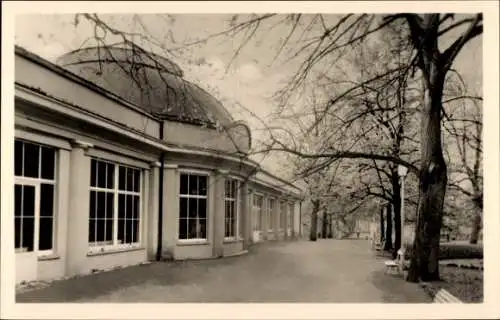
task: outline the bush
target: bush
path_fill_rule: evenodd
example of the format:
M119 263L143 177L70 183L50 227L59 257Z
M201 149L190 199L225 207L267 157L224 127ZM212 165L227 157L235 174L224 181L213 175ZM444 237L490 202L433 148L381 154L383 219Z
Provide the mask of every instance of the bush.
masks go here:
M483 259L483 249L481 245L465 244L443 243L440 246L439 260L464 259ZM407 247L406 249L405 258L408 259L411 257L413 247Z

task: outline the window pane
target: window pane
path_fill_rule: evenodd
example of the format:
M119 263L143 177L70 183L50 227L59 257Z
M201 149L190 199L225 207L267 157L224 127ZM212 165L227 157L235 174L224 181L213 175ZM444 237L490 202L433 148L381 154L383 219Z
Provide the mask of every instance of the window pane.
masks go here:
M225 182L225 197L227 198L231 196L231 192L230 188L231 188L230 180L228 179L226 179Z
M52 180L54 179L55 167L55 152L54 148L42 147L41 152L42 150L42 158L41 177L44 179L48 179Z
M91 171L90 184L92 187L96 187L97 186L96 183L97 161L96 159L91 159Z
M119 244L123 244L125 239L125 220L123 219L119 219L118 222L118 228L117 233L118 231L117 239L118 237L118 242Z
M134 186L133 183L134 183L133 178L134 178L133 169L131 168L127 168L126 173L126 190L129 191L133 191Z
M15 220L15 248L20 248L21 246L21 218L16 217Z
M180 198L179 216L181 218L187 218L187 198Z
M98 192L94 191L90 191L90 203L89 208L90 214L90 218L95 218L96 216L96 196L97 198L96 193Z
M199 184L199 195L207 195L207 185L208 177L206 176L199 176L198 182Z
M105 188L106 186L106 174L107 165L106 163L102 161L98 161L97 168L97 187L101 188Z
M126 172L126 168L122 166L119 166L119 190L125 190Z
M192 218L196 217L198 212L197 199L190 198L188 202L188 205L189 217Z
M198 237L204 239L208 238L207 237L206 224L206 219L199 219L198 222L200 231Z
M115 165L110 163L108 163L107 166L107 181L106 187L110 189L113 189L114 187L114 181Z
M188 192L188 175L186 174L181 174L180 179L180 194L187 194Z
M118 197L118 218L120 219L124 219L125 217L125 195L123 194L119 194Z
M132 241L132 233L133 229L132 226L132 222L133 220L128 219L126 220L125 221L125 231L126 229L125 238L125 242L127 243L131 243Z
M53 220L50 216L50 218L45 217L47 218L40 218L39 244L39 250L48 250L52 249L53 231Z
M134 171L134 190L132 191L139 192L140 192L140 185L141 181L140 180L140 176L141 170L137 169L136 169Z
M189 194L192 195L197 195L198 193L198 176L194 175L189 175Z
M106 205L105 201L106 197L106 193L104 192L97 192L97 212L96 218L105 218L106 216L105 214L106 208L105 204Z
M140 197L138 196L133 196L133 202L132 219L139 219L140 215Z
M21 209L22 205L22 186L17 184L15 186L15 208L14 215L17 216L21 216L22 214Z
M94 219L89 219L89 237L88 239L89 243L92 243L96 241L96 234L95 230L96 226L96 220Z
M34 216L35 212L35 187L33 186L25 186L27 185L23 186L23 195L22 199L23 205L23 213L22 211L23 216Z
M54 194L54 185L48 184L41 184L40 195L40 216L52 217L53 216Z
M231 191L232 191L231 196L232 198L236 198L238 185L238 181L236 180L232 180L232 184Z
M105 230L106 231L105 238L106 241L112 241L113 239L113 220L111 219L106 219Z
M15 176L22 176L23 156L23 144L20 140L15 140L14 165L15 163Z
M197 220L195 219L188 219L188 239L197 238Z
M30 251L33 251L34 243L34 217L24 217L22 221L22 247L27 248L29 252Z
M179 239L187 239L187 221L189 220L181 218L180 220L179 218Z
M96 232L96 237L98 242L100 242L104 241L105 237L104 236L105 226L104 228L105 222L105 220L103 219L99 219L97 220L96 221L97 225Z
M139 242L139 231L140 221L138 220L134 220L134 225L133 223L134 228L133 233L133 242Z
M231 236L230 233L230 226L229 219L225 219L225 230L224 235L225 237L229 237Z
M133 196L131 195L127 195L126 198L126 211L125 216L128 220L129 219L132 217L133 203Z
M207 214L207 200L205 199L198 199L198 217L202 218L206 218Z
M106 218L111 219L113 218L114 214L114 194L110 192L107 192L106 195Z
M24 177L39 177L39 152L40 147L37 145L29 143L24 143Z

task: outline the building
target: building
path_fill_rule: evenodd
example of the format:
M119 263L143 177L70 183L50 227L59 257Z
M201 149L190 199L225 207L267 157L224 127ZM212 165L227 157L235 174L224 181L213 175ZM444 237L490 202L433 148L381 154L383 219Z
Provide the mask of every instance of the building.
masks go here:
M15 239L16 281L45 280L89 273L93 271L163 259L197 259L221 257L242 253L255 241L291 239L299 237L301 189L264 170L245 156L251 146L251 132L246 124L234 121L226 110L215 98L182 78L182 71L172 62L157 56L136 55L142 61L136 62L129 60L130 48L112 48L106 53L117 56L116 60L97 59L97 48L84 49L66 54L55 65L17 46L15 52L15 213ZM138 82L119 72L125 67L136 70L141 78ZM141 88L136 83L149 80L151 87Z

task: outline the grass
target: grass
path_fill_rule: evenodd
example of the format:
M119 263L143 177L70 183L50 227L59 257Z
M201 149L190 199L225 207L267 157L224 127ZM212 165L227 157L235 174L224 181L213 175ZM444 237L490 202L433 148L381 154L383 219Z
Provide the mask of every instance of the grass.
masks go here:
M439 260L451 260L444 265L440 265L440 271L441 281L437 281L429 283L422 284L425 290L433 297L439 289L443 288L462 301L466 303L481 303L483 300L483 271L472 266L478 264L479 261L483 259L483 248L481 244L474 244L449 242L440 244L440 249ZM412 251L412 247L407 247L405 256L406 260L410 258ZM383 251L380 255L389 257L391 255ZM475 263L464 263L464 260L469 262L476 261ZM458 267L462 265L465 267Z
M464 269L456 267L442 266L440 268L441 281L432 282L423 285L424 289L433 297L439 289L443 288L462 301L466 303L479 303L483 302L483 274L482 270Z

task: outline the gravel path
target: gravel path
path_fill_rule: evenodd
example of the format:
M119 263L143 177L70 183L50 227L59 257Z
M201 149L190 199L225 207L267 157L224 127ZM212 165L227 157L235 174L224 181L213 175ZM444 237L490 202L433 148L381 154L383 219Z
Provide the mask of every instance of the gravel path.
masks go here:
M400 276L384 275L384 259L376 257L371 250L369 241L361 240L321 240L316 242L300 241L262 244L251 249L249 254L237 257L213 260L176 262L160 262L72 279L55 282L49 287L20 294L16 297L17 302L376 302L431 302L429 298L418 285L405 282Z

